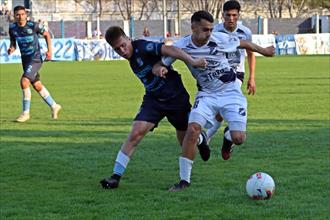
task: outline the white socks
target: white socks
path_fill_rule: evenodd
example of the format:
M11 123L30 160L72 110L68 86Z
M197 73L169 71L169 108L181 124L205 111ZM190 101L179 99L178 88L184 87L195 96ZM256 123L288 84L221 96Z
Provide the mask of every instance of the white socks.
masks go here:
M230 130L227 130L224 135L227 140L232 141L231 134L230 135Z
M31 95L31 91L29 87L25 89L22 89L23 95L23 114L29 114L30 109Z
M49 92L45 87L44 85L41 90L39 92L40 95L48 105L52 108L54 108L56 104L56 103L52 97L51 96Z
M188 181L186 182L190 183L191 172L193 163L193 161L187 158L183 157L179 157L180 173L180 179L183 180Z

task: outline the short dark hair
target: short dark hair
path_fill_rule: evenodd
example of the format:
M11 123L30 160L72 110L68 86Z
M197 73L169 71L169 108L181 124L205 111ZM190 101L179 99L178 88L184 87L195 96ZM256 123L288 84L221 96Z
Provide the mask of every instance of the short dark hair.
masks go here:
M209 12L201 10L202 11L198 11L193 14L191 18L191 23L194 22L199 22L203 19L204 19L212 23L214 22L214 18L213 17Z
M223 12L230 10L236 9L236 11L237 9L239 13L240 12L241 7L238 1L234 0L228 0L230 1L225 2L223 6Z
M14 8L14 13L20 10L25 10L27 9L23 6L19 5Z
M118 39L122 36L127 37L127 36L121 27L117 26L112 26L108 28L106 32L105 37L106 41L110 44Z

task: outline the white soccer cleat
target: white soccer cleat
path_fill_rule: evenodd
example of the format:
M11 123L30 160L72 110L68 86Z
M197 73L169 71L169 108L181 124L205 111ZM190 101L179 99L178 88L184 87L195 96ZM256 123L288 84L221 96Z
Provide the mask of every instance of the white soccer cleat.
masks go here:
M59 112L62 108L62 106L58 104L56 104L52 109L52 119L57 119L58 118L58 114Z
M29 113L22 113L17 119L16 117L16 122L21 122L22 123L30 119L30 117Z

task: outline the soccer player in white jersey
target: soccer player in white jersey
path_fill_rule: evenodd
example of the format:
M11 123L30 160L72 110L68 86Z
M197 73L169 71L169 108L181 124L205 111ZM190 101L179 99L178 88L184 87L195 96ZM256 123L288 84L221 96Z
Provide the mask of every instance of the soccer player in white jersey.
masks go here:
M174 45L180 48L193 57L198 57L205 58L208 63L205 69L195 68L188 64L187 65L193 76L197 81L198 90L189 118L189 122L188 129L184 138L183 143L182 154L179 159L180 171L180 181L168 190L173 191L177 191L185 188L189 186L192 166L196 151L195 147L202 129L212 127L215 115L219 112L225 120L228 121L229 129L225 134L227 142L226 145L227 153L230 154L231 146L234 144L239 145L243 143L246 137L247 107L246 99L242 93L240 86L241 82L237 79L235 71L230 66L226 57L226 53L236 51L239 46L259 53L265 56L273 56L275 51L274 47L262 48L248 41L238 39L237 37L222 33L212 33L214 20L212 15L205 11L199 11L194 13L191 19L192 34L185 37L177 41ZM157 65L153 69L154 74L165 77L167 72L167 68ZM168 66L175 60L170 57L166 57L162 59L164 65Z
M232 35L236 35L239 39L243 40L252 41L252 34L250 29L245 26L241 24L237 23L241 7L239 3L235 0L231 0L226 2L223 6L223 23L215 25L213 31L226 33ZM256 57L252 51L243 49L238 49L234 52L227 53L227 57L230 65L236 71L237 77L243 84L245 68L244 66L245 60L245 52L246 50L249 69L249 78L247 82L247 86L248 94L254 95L256 91L255 74ZM217 113L216 119L212 128L208 129L207 133L208 143L211 139L220 127L224 119Z

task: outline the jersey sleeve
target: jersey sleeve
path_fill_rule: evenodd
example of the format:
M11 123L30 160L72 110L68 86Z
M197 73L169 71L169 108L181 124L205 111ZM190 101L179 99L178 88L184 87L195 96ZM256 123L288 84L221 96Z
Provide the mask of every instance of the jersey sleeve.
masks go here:
M247 28L246 32L247 40L247 41L251 41L252 43L252 34L251 30Z
M37 33L42 35L45 31L45 28L43 24L41 23L35 23L34 26L34 31Z
M13 33L13 30L12 26L10 26L8 31L10 40L10 46L12 46L16 47L16 39Z

